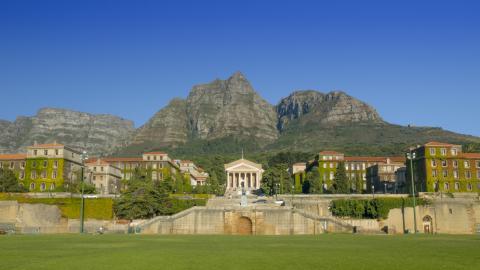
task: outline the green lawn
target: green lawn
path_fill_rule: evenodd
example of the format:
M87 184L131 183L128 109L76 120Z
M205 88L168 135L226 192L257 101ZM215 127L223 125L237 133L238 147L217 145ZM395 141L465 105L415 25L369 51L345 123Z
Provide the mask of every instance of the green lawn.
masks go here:
M444 235L426 236L375 236L340 234L326 234L317 236L170 236L122 235L24 235L0 236L0 269L10 270L15 269L65 269L70 270L79 269L88 270L103 269L128 270L147 269L333 269L366 269L370 270L393 269L480 269L480 236L448 236Z

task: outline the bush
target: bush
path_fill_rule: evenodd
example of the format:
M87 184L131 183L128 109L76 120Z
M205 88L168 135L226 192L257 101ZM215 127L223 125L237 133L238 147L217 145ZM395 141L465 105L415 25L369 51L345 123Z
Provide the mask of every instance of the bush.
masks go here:
M364 199L345 199L333 200L330 205L331 212L334 216L343 217L361 218L384 219L388 218L388 214L391 209L409 207L413 207L413 198L386 198ZM417 199L417 205L428 205L429 201L421 198Z

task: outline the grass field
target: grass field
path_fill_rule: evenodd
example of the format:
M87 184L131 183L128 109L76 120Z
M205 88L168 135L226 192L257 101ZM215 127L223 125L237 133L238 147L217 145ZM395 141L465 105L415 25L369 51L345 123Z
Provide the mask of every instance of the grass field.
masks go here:
M119 235L24 235L0 236L0 269L10 270L17 269L66 269L70 270L79 269L89 270L102 269L129 270L146 269L332 269L367 269L371 270L386 269L480 269L480 236L449 236L445 235L425 236L378 236L330 234L316 236L173 236Z

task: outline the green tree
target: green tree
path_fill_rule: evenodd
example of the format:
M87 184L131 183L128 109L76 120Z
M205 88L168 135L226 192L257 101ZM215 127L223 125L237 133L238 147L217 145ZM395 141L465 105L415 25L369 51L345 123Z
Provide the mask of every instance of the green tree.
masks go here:
M20 185L13 171L9 169L4 168L0 168L0 192L24 192L28 191L24 187Z
M359 175L357 178L356 176L355 183L355 191L357 194L361 194L363 191L363 180Z
M217 175L214 170L207 179L206 182L206 186L207 188L206 193L220 195L224 193L224 191L220 185L218 181Z
M138 171L137 173L133 173L132 177L129 181L128 189L122 193L121 197L114 202L114 209L115 213L118 217L133 220L131 219L151 218L157 215L168 214L172 207L172 202L168 196L166 189L158 184L154 184L151 180L146 177Z
M308 193L319 194L323 193L323 184L321 179L320 178L320 174L319 172L318 167L313 167L307 174L307 181L309 182L310 186L310 192Z
M350 192L350 186L348 178L346 173L345 166L344 162L340 162L338 165L333 181L332 188L332 193L343 194L351 193Z

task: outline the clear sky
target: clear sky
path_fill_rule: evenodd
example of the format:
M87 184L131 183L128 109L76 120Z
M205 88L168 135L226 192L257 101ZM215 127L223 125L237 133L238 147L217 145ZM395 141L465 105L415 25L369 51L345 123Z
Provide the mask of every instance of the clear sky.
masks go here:
M94 113L109 113L133 120L138 127L174 97L186 97L192 85L211 81L216 78L226 78L237 70L242 71L260 94L273 104L297 89L316 89L324 92L340 89L374 106L386 120L393 123L438 126L458 132L480 136L479 112L480 100L480 1L420 1L367 1L227 1L120 1L74 1L70 0L50 1L0 0L0 119L13 120L19 115L33 115L41 107L58 107Z

